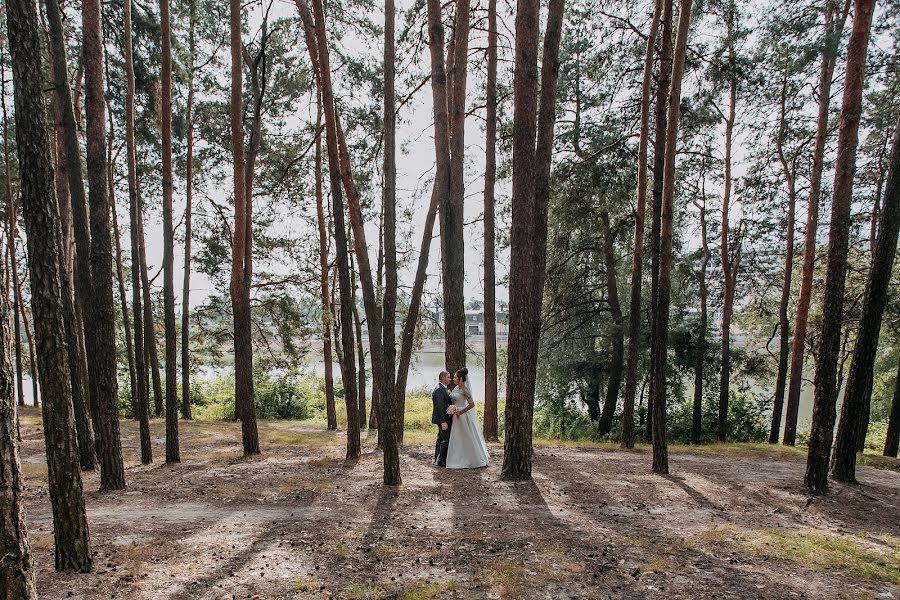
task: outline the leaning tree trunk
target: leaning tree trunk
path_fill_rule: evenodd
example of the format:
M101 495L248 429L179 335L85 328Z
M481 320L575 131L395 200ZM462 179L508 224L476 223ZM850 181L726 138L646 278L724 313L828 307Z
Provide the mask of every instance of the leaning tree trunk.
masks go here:
M101 469L101 491L111 491L125 488L124 469L121 448L117 402L118 392L115 339L115 313L112 289L112 242L108 196L105 146L106 134L103 63L103 45L101 31L101 9L99 0L85 0L82 4L83 48L85 76L85 101L90 239L91 307L85 312L89 315L90 329L87 333L90 356L89 365L95 366L88 377L92 390L91 406L96 438L97 454Z
M635 211L635 225L633 247L628 332L629 341L628 345L623 408L621 444L623 448L633 448L635 443L634 420L634 399L636 392L640 342L641 297L647 188L647 172L649 137L650 95L652 82L654 49L664 0L656 0L647 40L644 58L640 113L637 196Z
M779 357L772 418L769 439L769 444L777 444L779 440L787 376L790 345L790 325L788 314L791 292L794 255L794 239L796 198L795 171L789 164L784 152L784 145L787 129L786 105L787 87L787 77L785 74L780 99L780 109L779 132L776 141L776 150L785 180L787 199L786 241L784 263L784 273L781 298L779 305Z
M537 67L540 8L538 0L521 0L516 17L513 144L513 212L510 275L511 280L522 283L521 288L511 297L507 379L506 428L502 477L507 480L530 480L533 454L532 427L542 300L546 262L547 219L550 191L550 172L556 109L556 88L559 65L559 52L565 0L550 0L543 51L540 84L540 104L538 109L538 80Z
M654 112L654 143L651 234L649 243L651 266L651 287L650 324L651 332L655 330L654 320L658 312L660 239L663 187L664 158L666 137L667 101L671 82L673 45L672 38L673 0L663 0L658 76ZM647 419L645 433L647 439L652 441L654 384L653 378L649 377L649 393L647 399ZM655 370L655 357L652 348L649 354L650 372Z
M303 20L306 43L324 105L326 138L330 184L338 282L340 297L340 344L341 372L347 417L347 446L346 459L357 460L361 453L359 422L358 416L356 370L353 343L353 318L352 309L354 300L351 287L347 237L338 148L338 134L335 121L328 118L329 111L334 112L334 99L329 86L324 85L325 78L330 78L330 68L327 54L319 54L325 40L320 41L309 7L303 0L297 0L297 6Z
M406 386L415 338L415 331L418 320L424 286L427 278L427 271L434 226L438 211L438 195L435 187L432 192L431 200L426 214L420 251L406 318L401 337L401 344L396 384L395 388L398 400L398 414L405 415ZM401 427L400 440L402 442L403 429Z
M883 454L885 456L896 458L898 454L898 447L900 447L900 364L898 364L898 370L895 382L895 388L889 417Z
M235 367L235 406L242 422L242 439L244 455L259 454L260 450L256 420L254 396L252 338L247 255L252 242L248 234L250 230L247 189L247 180L242 105L243 86L242 81L243 57L243 46L241 36L241 1L230 0L231 70L231 98L230 102L231 138L233 167L235 218L232 248L232 263L230 289L233 312Z
M43 404L43 421L54 532L56 569L89 572L93 569L71 401L71 383L65 334L64 289L62 236L55 194L50 142L43 92L42 49L35 3L25 0L7 0L6 18L13 70L16 139L29 142L17 144L22 203L28 242L28 260L32 283L32 306L35 316L37 344L41 362L41 387L46 392Z
M859 329L854 348L852 363L847 383L835 445L834 459L831 474L834 479L847 482L855 480L856 459L862 422L868 415L867 407L871 401L874 365L883 315L889 294L889 285L897 248L897 240L900 229L900 121L893 136L889 170L875 251L868 278Z
M497 107L498 103L497 94L498 33L497 22L497 0L488 0L488 36L486 98L484 220L484 311L485 363L485 393L483 423L483 431L486 441L498 441L498 384L496 314L495 192L496 172Z
M92 293L90 271L90 236L81 166L79 135L73 107L72 95L67 77L67 65L62 17L59 4L51 0L46 0L44 4L46 8L52 65L51 71L54 81L55 90L54 99L58 106L63 133L65 170L68 179L66 187L70 214L75 235L80 242L81 251L75 253L74 304L69 284L66 250L63 250L63 272L67 282L64 300L66 310L72 304L72 319L66 319L67 325L73 329L68 338L73 411L78 435L80 464L83 470L95 470L97 463L97 447L90 415L91 407L91 373L94 368L87 359L86 337L85 332L86 317L91 310L84 306L91 302Z
M853 23L848 49L835 168L828 255L822 315L822 327L816 371L813 413L804 485L813 493L824 494L828 492L828 471L836 416L837 384L837 364L840 353L842 318L853 185L865 73L866 55L875 0L854 0Z
M695 204L699 210L701 241L701 258L698 276L700 315L697 332L697 343L694 374L694 393L692 411L692 420L691 439L692 443L699 443L702 435L702 414L703 384L707 346L708 306L707 268L711 255L708 243L706 213L705 181L701 186L702 203Z
M139 238L139 274L140 272L144 317L144 345L152 382L154 406L153 415L158 418L163 415L163 398L156 331L156 323L153 308L151 289L149 277L144 230L144 220L142 200L140 196L140 189L138 186L138 206L139 216L136 224Z
M396 310L398 285L396 239L396 109L395 86L396 57L395 24L396 17L394 0L385 0L385 28L384 63L385 81L384 104L384 164L383 168L384 186L383 194L384 216L384 256L385 282L383 299L382 332L370 332L370 336L382 334L384 376L380 398L380 438L383 448L383 481L385 485L397 486L402 483L398 445L402 436L400 432L403 427L403 414L398 411L400 404L397 400L396 386ZM373 362L382 358L377 356L372 356Z
M166 463L180 463L180 449L178 429L178 418L179 410L178 401L177 366L178 358L177 353L174 288L174 236L173 213L172 118L172 58L170 9L168 0L160 0L161 46L161 139L162 161L163 228L164 325L165 333L165 400L166 422Z
M821 196L821 185L828 134L829 108L833 73L841 35L849 6L850 0L845 0L844 10L839 18L835 19L837 7L833 1L828 3L825 18L826 42L823 46L818 89L819 102L817 124L810 176L810 189L807 210L806 230L804 236L804 253L800 287L796 308L791 349L790 372L787 394L783 444L793 446L796 441L796 436L809 310L811 301L815 259L819 204Z
M609 306L612 321L611 339L610 368L603 407L598 424L598 432L601 436L611 432L623 373L624 361L624 334L622 314L619 298L616 273L615 242L614 235L610 226L608 211L604 209L600 214L604 241L604 256L607 285L607 302Z
M0 600L32 600L37 598L33 570L33 565L28 540L23 501L23 481L18 446L18 427L15 402L15 386L10 357L11 346L9 324L10 308L6 273L0 272L0 279L3 283L0 298L0 523L0 554L3 558L0 562ZM7 194L6 210L10 211L14 208L11 195ZM0 269L5 268L0 261Z
M144 307L142 300L142 264L141 257L142 235L140 203L136 167L136 160L134 112L135 79L133 63L132 32L132 0L125 0L123 15L123 45L126 76L125 120L127 177L129 194L131 258L131 276L134 324L135 362L138 395L135 402L139 424L142 464L152 463L152 449L149 425L149 389L145 347Z
M652 469L654 473L668 474L668 456L666 432L666 365L673 251L674 193L675 183L675 160L680 112L681 89L690 19L692 0L680 0L678 28L672 62L671 83L667 107L663 180L663 200L660 218L658 301L651 340L654 366L651 371L653 427L652 437L653 447L653 460Z
M317 111L317 122L315 148L315 184L318 232L319 238L319 255L322 313L322 327L323 355L325 370L325 383L327 426L327 430L337 430L337 422L334 391L332 347L331 340L331 330L333 321L330 303L329 278L329 238L325 219L322 174L322 154L321 134L323 129L322 118L321 96L318 94Z

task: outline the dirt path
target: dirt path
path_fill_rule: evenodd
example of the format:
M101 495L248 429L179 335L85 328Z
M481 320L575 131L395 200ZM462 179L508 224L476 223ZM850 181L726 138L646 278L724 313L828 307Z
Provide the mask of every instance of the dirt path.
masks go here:
M352 466L343 462L343 437L284 423L261 425L264 455L248 461L240 457L239 424L182 423L182 465L139 466L135 423L124 421L128 490L100 495L96 473L85 476L96 572L85 576L53 572L52 526L46 488L42 435L34 412L22 418L29 526L41 598L139 599L322 598L555 598L900 598L900 473L864 467L859 474L864 486L838 486L829 498L809 498L798 488L804 465L798 460L768 460L736 452L672 455L670 478L650 475L648 453L587 449L539 448L532 482L514 484L499 481L500 447L493 447L492 465L480 471L456 472L433 467L426 437L406 447L402 456L404 484L398 491L385 489L380 482L381 457L368 443L363 458ZM162 423L154 423L155 457L163 457Z

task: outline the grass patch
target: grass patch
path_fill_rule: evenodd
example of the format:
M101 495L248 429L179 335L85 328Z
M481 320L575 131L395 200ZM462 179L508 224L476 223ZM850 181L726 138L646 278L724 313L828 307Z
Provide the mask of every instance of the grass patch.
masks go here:
M314 578L303 578L295 581L293 586L295 591L302 592L311 592L320 590L322 584Z
M354 584L342 590L338 596L341 600L383 600L390 597L388 592L384 587L377 585L364 585Z
M885 541L885 551L874 549L851 536L833 536L809 529L790 531L767 529L746 529L733 526L722 526L707 531L697 536L702 545L722 545L735 547L761 558L796 562L820 572L843 573L857 579L885 583L900 584L900 546L895 540Z
M488 585L502 598L508 600L517 600L524 597L523 592L526 576L526 567L520 563L506 559L501 559L482 572L481 579Z
M449 580L443 583L417 584L409 588L400 590L397 596L400 600L431 600L445 591L452 591L456 589L458 583L454 580Z
M335 556L340 559L346 559L349 555L349 548L345 543L341 542L336 546L335 551Z

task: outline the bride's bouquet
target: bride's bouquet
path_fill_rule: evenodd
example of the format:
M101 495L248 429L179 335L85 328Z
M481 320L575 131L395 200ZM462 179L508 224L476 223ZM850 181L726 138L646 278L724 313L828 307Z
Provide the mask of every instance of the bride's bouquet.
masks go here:
M451 405L447 410L447 414L449 415L453 415L457 414L458 410L459 410L457 406L453 405Z

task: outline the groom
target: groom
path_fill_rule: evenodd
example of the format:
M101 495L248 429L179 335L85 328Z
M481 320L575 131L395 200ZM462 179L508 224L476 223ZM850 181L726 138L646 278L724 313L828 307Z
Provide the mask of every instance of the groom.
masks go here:
M451 403L448 387L450 383L450 374L446 371L442 371L439 375L439 384L432 394L433 410L432 417L432 421L438 428L434 460L438 466L445 467L452 423L452 417L447 414L447 410Z

